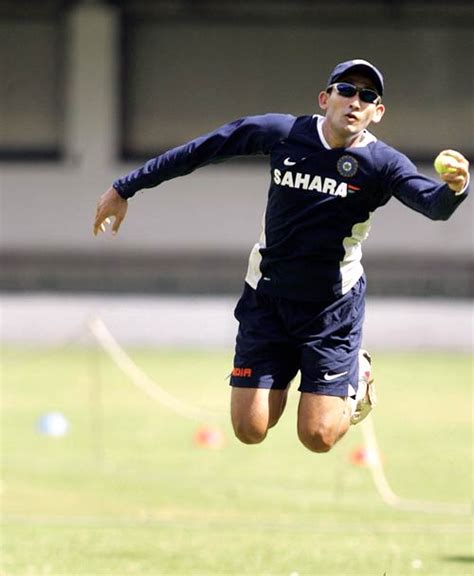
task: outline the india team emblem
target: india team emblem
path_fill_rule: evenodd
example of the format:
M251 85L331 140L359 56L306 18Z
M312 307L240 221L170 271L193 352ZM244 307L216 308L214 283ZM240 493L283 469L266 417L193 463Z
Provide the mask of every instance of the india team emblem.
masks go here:
M339 158L337 165L337 170L341 176L346 177L353 177L357 173L358 167L358 161L352 156L348 155L344 155Z

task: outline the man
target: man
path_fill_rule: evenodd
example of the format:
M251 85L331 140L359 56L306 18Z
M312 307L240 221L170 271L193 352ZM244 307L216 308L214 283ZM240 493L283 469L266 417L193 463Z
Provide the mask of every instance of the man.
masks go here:
M290 383L299 370L301 375L298 415L298 437L307 448L316 452L326 452L345 434L351 423L356 423L366 416L375 401L368 354L360 350L364 312L365 279L361 262L361 243L367 237L372 213L394 196L409 207L433 219L447 219L467 195L469 162L459 153L451 150L451 170L441 176L443 184L422 176L405 156L380 141L366 129L370 124L380 122L385 110L382 100L384 89L383 76L377 68L365 60L351 60L337 65L330 75L326 89L319 94L319 104L326 116L295 116L275 114L242 118L149 161L144 166L117 180L99 200L93 233L105 230L105 223L115 217L111 232L116 233L127 211L127 200L138 190L155 186L166 180L189 173L202 166L234 156L264 154L270 157L271 179L263 233L251 252L244 290L235 311L239 324L232 377L231 416L236 436L246 444L260 443L283 413Z

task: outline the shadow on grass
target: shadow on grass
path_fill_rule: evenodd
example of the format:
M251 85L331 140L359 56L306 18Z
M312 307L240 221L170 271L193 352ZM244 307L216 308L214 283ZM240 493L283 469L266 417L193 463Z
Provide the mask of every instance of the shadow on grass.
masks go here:
M455 555L451 556L446 556L442 557L442 560L446 562L452 562L470 564L474 563L474 556L472 555Z

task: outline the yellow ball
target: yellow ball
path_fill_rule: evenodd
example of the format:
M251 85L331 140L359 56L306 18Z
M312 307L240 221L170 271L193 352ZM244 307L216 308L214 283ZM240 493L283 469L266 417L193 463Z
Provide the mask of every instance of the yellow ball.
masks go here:
M447 173L455 173L457 170L453 167L457 162L455 158L450 154L446 152L441 152L436 158L434 162L434 167L437 173L441 175Z

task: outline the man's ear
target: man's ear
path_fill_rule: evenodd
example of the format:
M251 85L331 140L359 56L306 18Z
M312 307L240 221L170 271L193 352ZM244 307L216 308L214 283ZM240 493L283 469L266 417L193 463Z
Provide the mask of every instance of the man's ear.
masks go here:
M373 117L372 120L373 123L379 123L381 120L385 112L385 106L382 104L378 104L377 106L376 104L376 109Z
M330 94L325 91L323 91L319 93L318 99L319 105L322 110L326 110L328 105L328 102Z

